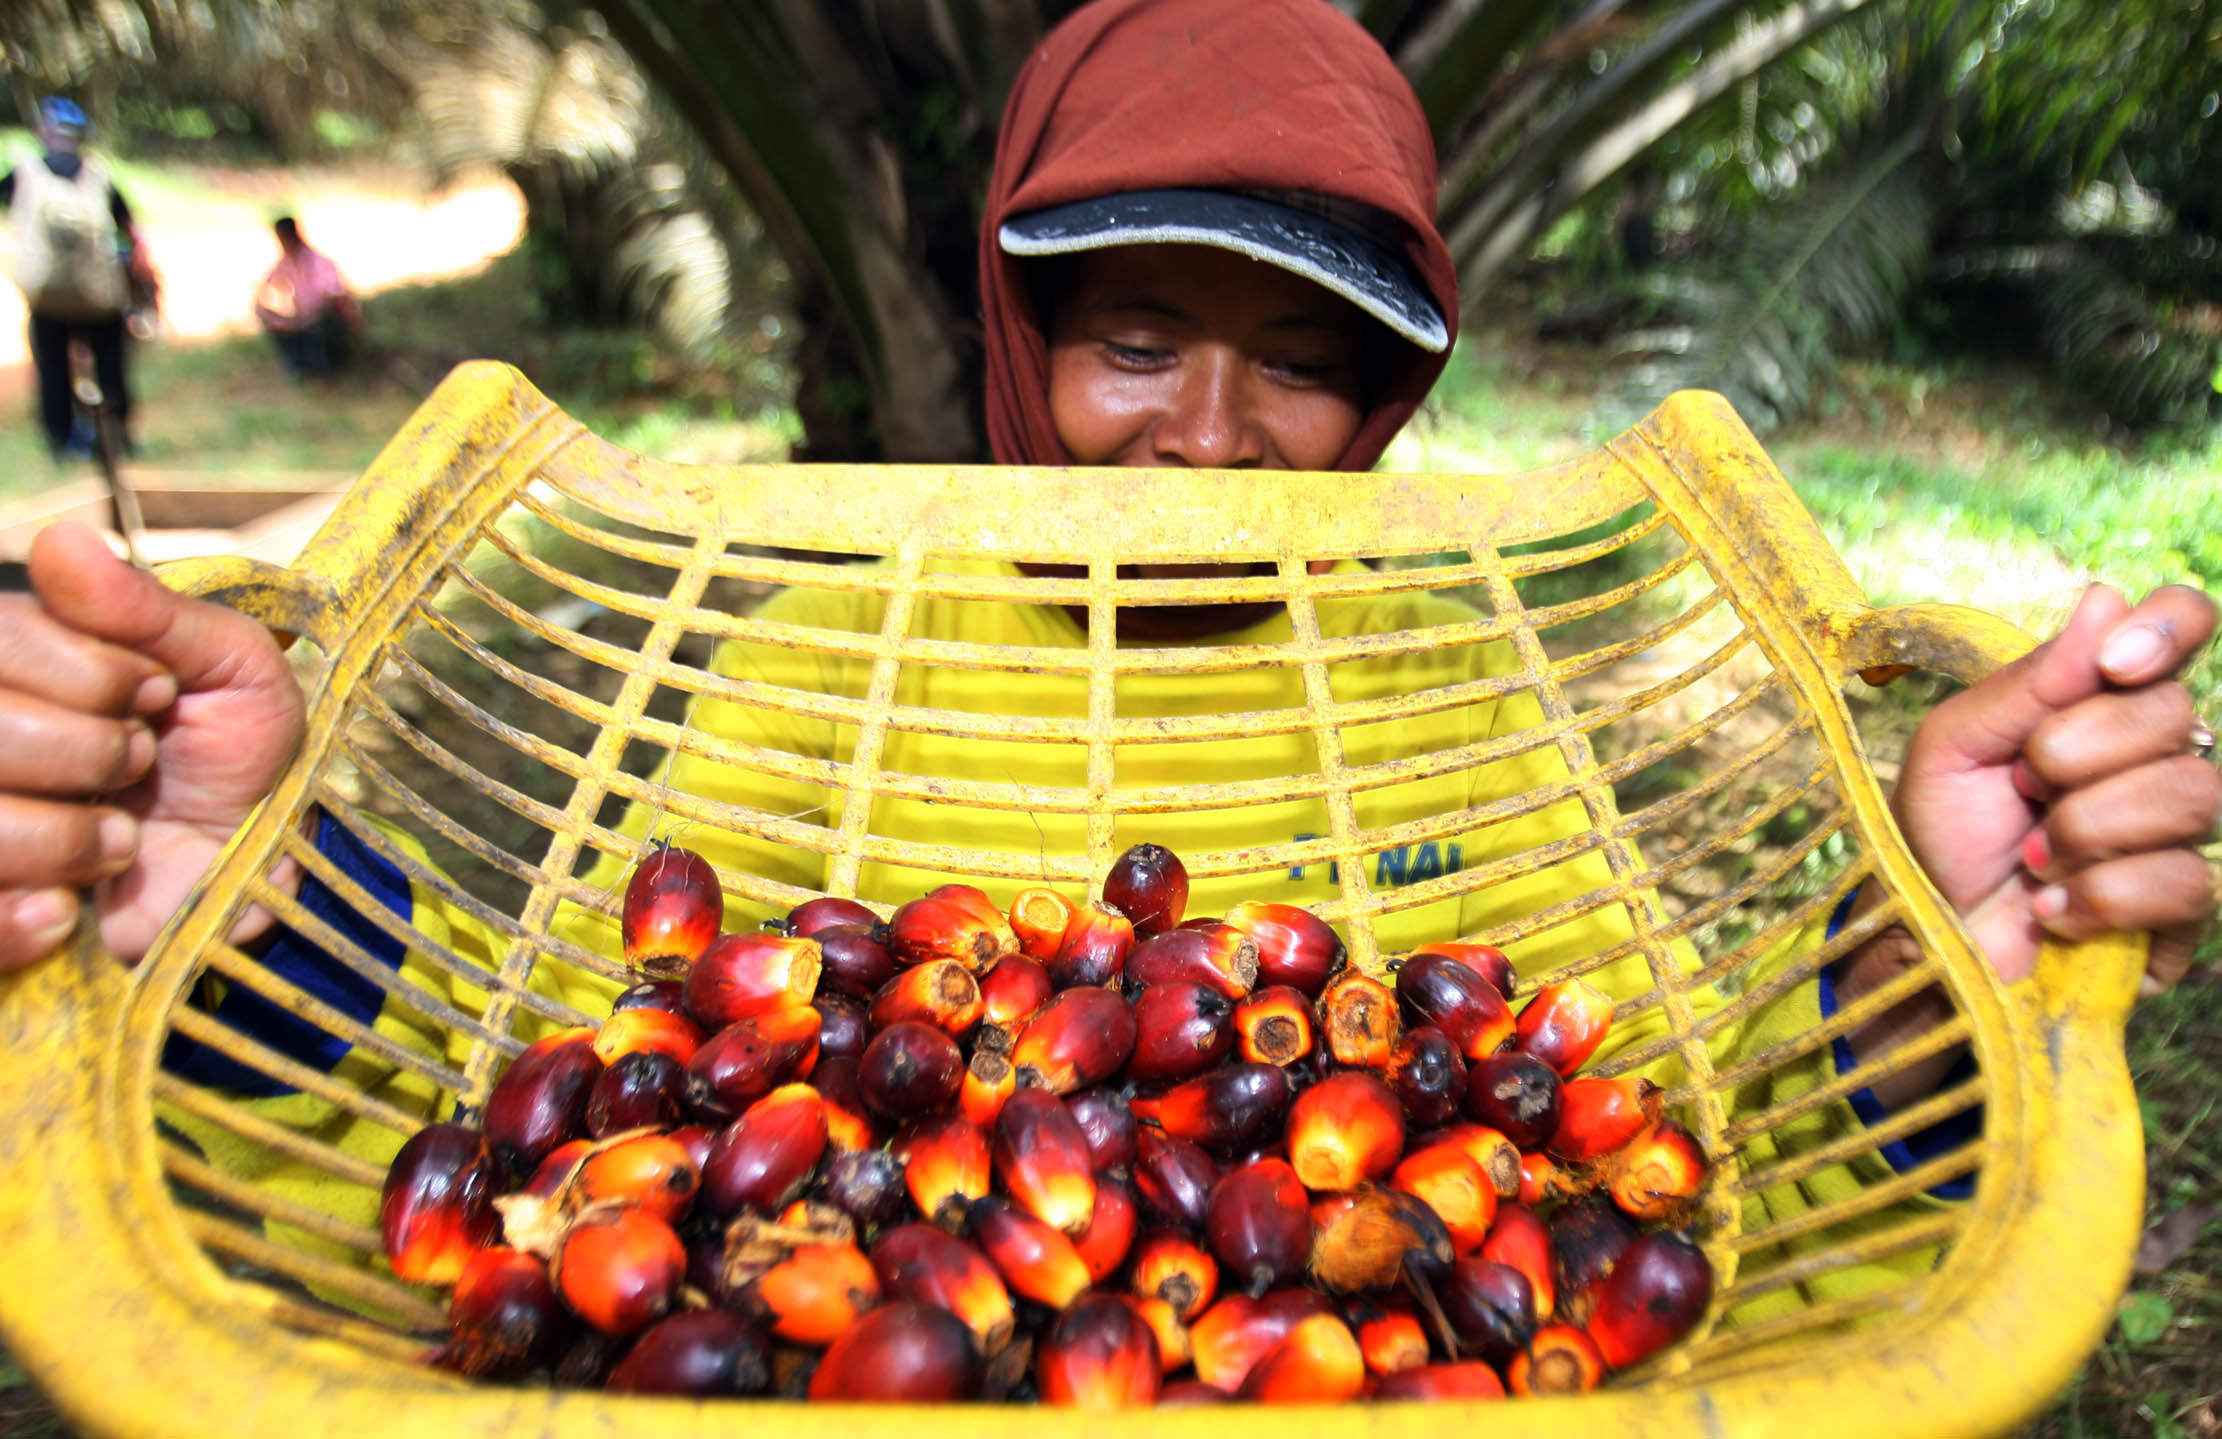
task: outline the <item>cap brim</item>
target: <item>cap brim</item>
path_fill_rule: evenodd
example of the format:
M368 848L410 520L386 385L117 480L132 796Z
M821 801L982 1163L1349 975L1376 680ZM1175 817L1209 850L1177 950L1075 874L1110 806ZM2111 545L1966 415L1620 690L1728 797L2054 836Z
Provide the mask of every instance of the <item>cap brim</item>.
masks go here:
M1031 212L1006 221L998 230L998 243L1006 253L1023 257L1047 256L1142 244L1198 244L1239 253L1309 279L1343 298L1423 350L1438 354L1448 347L1448 330L1439 307L1400 257L1369 238L1331 220L1254 196L1207 190L1160 190L1122 193Z

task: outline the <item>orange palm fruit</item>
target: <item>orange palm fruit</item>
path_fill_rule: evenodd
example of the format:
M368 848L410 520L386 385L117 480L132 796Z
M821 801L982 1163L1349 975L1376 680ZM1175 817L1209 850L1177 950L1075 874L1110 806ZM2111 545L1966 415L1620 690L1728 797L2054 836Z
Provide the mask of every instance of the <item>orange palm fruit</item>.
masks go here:
M397 1276L412 1283L454 1284L474 1252L496 1245L502 1234L501 1218L493 1202L499 1187L499 1167L484 1134L457 1123L429 1124L403 1144L389 1168L382 1185L380 1224L385 1251Z
M532 1044L511 1061L489 1094L482 1120L485 1138L496 1154L511 1160L519 1171L536 1164L555 1146L583 1134L585 1109L604 1065L593 1049L595 1030L581 1026L557 1031Z
M593 1141L584 1138L565 1142L545 1157L519 1192L543 1199L552 1198L596 1147Z
M1055 992L1047 970L1041 962L1021 954L1006 957L977 981L981 992L983 1021L1000 1029L1013 1030L1035 1014Z
M816 1061L821 1016L806 1004L751 1015L722 1028L703 1044L688 1065L688 1104L700 1118L730 1121L775 1087L809 1076Z
M1661 1116L1661 1091L1657 1085L1637 1075L1612 1078L1580 1077L1563 1082L1558 1123L1546 1148L1561 1163L1591 1163L1631 1142Z
M1304 1318L1334 1313L1328 1298L1305 1287L1275 1290L1255 1300L1236 1294L1224 1295L1189 1324L1192 1361L1198 1378L1230 1394L1238 1392L1254 1366Z
M743 1018L779 1009L809 1004L815 994L822 961L820 942L764 930L720 935L687 970L683 1002L687 1015L711 1033Z
M1440 942L1415 946L1414 954L1431 955L1455 961L1471 969L1485 979L1506 1000L1513 998L1516 991L1516 976L1512 963L1501 949L1487 944L1452 942Z
M870 1310L832 1340L810 1374L808 1398L840 1402L941 1402L973 1397L981 1377L970 1330L955 1316L931 1304L902 1299Z
M1049 1325L1036 1349L1035 1372L1044 1403L1102 1412L1149 1407L1156 1402L1162 1383L1163 1367L1153 1331L1124 1296L1098 1293L1077 1299Z
M1045 962L1055 953L1066 928L1077 908L1071 900L1056 890L1039 886L1030 886L1019 889L1008 908L1008 919L1021 955L1038 962Z
M1000 1196L990 1195L974 1201L966 1217L966 1230L1015 1294L1059 1310L1089 1288L1093 1279L1070 1238L1014 1206Z
M1019 1070L1019 1082L1062 1095L1117 1075L1134 1051L1137 1033L1135 1017L1123 997L1104 989L1080 988L1060 991L1026 1023L1012 1046L1011 1059Z
M655 975L679 975L717 937L723 918L723 896L715 871L701 855L682 847L660 842L631 872L622 902L620 930L625 962Z
M1005 955L1019 952L1019 941L1004 913L981 891L969 885L947 884L899 907L888 920L889 947L900 964L916 965L939 960L954 961L972 973L984 973Z
M1537 1151L1523 1154L1521 1158L1521 1176L1517 1199L1521 1204L1533 1206L1564 1195L1564 1174L1546 1152Z
M1598 1289L1593 1308L1584 1325L1608 1368L1617 1370L1642 1361L1680 1339L1702 1318L1712 1298L1713 1272L1703 1253L1687 1235L1676 1231L1656 1231L1640 1235L1629 1244Z
M1332 928L1307 909L1282 903L1249 900L1236 903L1223 916L1224 922L1242 931L1258 948L1260 985L1293 988L1309 998L1319 997L1328 982L1346 966L1347 949Z
M1496 1215L1499 1198L1494 1184L1462 1147L1451 1143L1440 1143L1412 1150L1399 1161L1390 1178L1391 1185L1424 1201L1443 1222L1456 1254L1472 1254L1481 1248Z
M1347 1190L1392 1170L1402 1150L1405 1134L1402 1110L1393 1092L1379 1079L1360 1070L1332 1074L1295 1097L1289 1108L1287 1142L1290 1161L1299 1179L1312 1191Z
M1011 1340L1015 1316L1010 1295L1001 1278L983 1254L967 1242L930 1225L913 1223L883 1231L870 1246L870 1257L887 1297L934 1304L963 1320L983 1356L996 1354Z
M670 1310L686 1274L686 1255L683 1243L668 1223L645 1210L629 1209L571 1229L559 1248L552 1272L559 1291L572 1310L602 1333L616 1335L636 1333Z
M879 1030L858 1058L857 1087L868 1108L880 1115L897 1120L940 1110L959 1094L964 1076L964 1062L957 1041L944 1031L927 1023L904 1019Z
M613 1065L623 1056L639 1052L663 1053L683 1066L703 1041L703 1031L682 1014L646 1006L614 1011L598 1028L591 1048L606 1067Z
M1706 1158L1694 1136L1680 1124L1662 1118L1626 1145L1612 1152L1604 1163L1609 1191L1620 1208L1638 1223L1676 1225L1686 1222L1694 1210L1710 1169Z
M1183 1233L1159 1229L1145 1234L1135 1246L1129 1284L1136 1296L1166 1299L1184 1323L1191 1323L1209 1307L1218 1292L1218 1266L1211 1252Z
M1137 941L1133 925L1123 913L1100 901L1092 901L1073 910L1051 954L1043 961L1050 982L1055 989L1105 985L1120 978Z
M1087 1229L1095 1202L1096 1189L1087 1137L1060 1097L1040 1089L1025 1089L1014 1092L1001 1109L992 1132L991 1153L993 1172L1005 1191L1024 1211L1071 1236Z
M1129 1103L1138 1120L1158 1125L1168 1134L1219 1152L1231 1151L1271 1134L1290 1101L1291 1087L1283 1070L1271 1064L1236 1060L1185 1081L1154 1097L1138 1096Z
M1501 1199L1512 1199L1518 1196L1521 1160L1521 1153L1506 1136L1486 1126L1467 1123L1456 1123L1427 1134L1418 1142L1422 1145L1451 1144L1467 1154L1483 1172Z
M815 1171L827 1147L826 1105L817 1090L806 1083L781 1086L759 1100L714 1140L702 1175L704 1200L712 1213L728 1217L744 1205L766 1213L777 1212L799 1194Z
M878 1032L900 1022L924 1023L955 1037L963 1034L982 1018L985 1006L977 976L956 960L933 959L900 971L872 997L867 1016L869 1027Z
M546 1266L538 1256L503 1245L472 1251L455 1280L448 1307L449 1337L436 1359L440 1367L474 1378L514 1378L551 1360L567 1338L572 1323L558 1300Z
M1183 920L1190 886L1184 864L1174 852L1152 842L1131 847L1114 860L1103 881L1102 900L1128 918L1139 936L1175 929Z
M1300 1320L1248 1373L1236 1397L1267 1403L1334 1403L1355 1398L1362 1392L1367 1377L1363 1356L1347 1325L1334 1314L1316 1314Z
M827 1346L857 1323L859 1317L879 1303L881 1292L878 1276L867 1256L852 1242L800 1244L785 1258L767 1268L751 1282L739 1288L736 1298L741 1310L764 1320L775 1336L801 1345Z
M1514 1048L1544 1060L1562 1077L1571 1077L1590 1058L1610 1030L1614 1013L1614 1001L1600 989L1577 977L1543 986L1522 1008L1517 1019Z
M1484 1258L1507 1265L1521 1272L1529 1280L1538 1322L1547 1324L1554 1318L1556 1307L1555 1268L1548 1225L1525 1203L1500 1204L1493 1223L1478 1252Z
M1332 1293L1350 1294L1383 1289L1408 1281L1433 1281L1447 1272L1456 1257L1444 1222L1422 1201L1402 1191L1369 1185L1342 1195L1331 1196L1313 1206L1314 1240L1308 1267L1311 1280Z
M1187 1327L1166 1300L1128 1295L1120 1295L1150 1330L1155 1339L1162 1372L1168 1375L1186 1367L1193 1357Z
M1477 1359L1427 1364L1384 1377L1375 1389L1374 1396L1377 1400L1437 1400L1502 1398L1506 1389L1491 1365Z
M969 1205L989 1193L992 1156L987 1135L960 1115L945 1113L924 1116L906 1128L893 1141L892 1152L905 1163L905 1183L919 1211L935 1224L952 1231L962 1224Z
M960 1085L958 1100L959 1110L967 1119L984 1130L992 1130L1006 1103L1017 1091L1017 1074L1007 1055L981 1049L973 1054Z
M1513 1051L1486 1057L1468 1064L1465 1112L1470 1119L1504 1134L1523 1151L1539 1150L1550 1140L1558 1122L1563 1083L1558 1073L1537 1057Z
M1152 1084L1189 1079L1217 1066L1233 1051L1234 1037L1228 1021L1232 1005L1226 997L1213 988L1187 981L1167 981L1139 987L1131 1003L1137 1039L1126 1066L1126 1078L1135 1083Z
M1395 993L1385 985L1356 969L1348 969L1326 985L1319 1002L1319 1026L1328 1054L1339 1064L1356 1069L1385 1070L1391 1062L1400 1032Z
M1128 988L1186 981L1211 988L1230 1000L1238 1000L1253 990L1257 976L1256 946L1242 931L1224 923L1209 923L1203 926L1171 929L1142 940L1126 958L1123 976Z
M1311 1251L1312 1229L1308 1197L1294 1170L1281 1159L1262 1159L1226 1172L1210 1190L1206 1226L1211 1248L1231 1286L1255 1298L1276 1285L1301 1280Z
M1585 1330L1560 1323L1539 1328L1524 1350L1512 1357L1506 1367L1506 1380L1513 1394L1524 1396L1585 1393L1595 1389L1604 1377L1605 1363L1596 1343Z
M1382 1377L1428 1364L1431 1350L1428 1336L1417 1313L1407 1305L1398 1303L1368 1307L1368 1312L1354 1322L1353 1331L1369 1373Z
M584 1159L573 1182L575 1203L584 1208L602 1205L636 1206L675 1226L692 1207L703 1182L701 1170L685 1146L665 1135L648 1132L601 1147Z
M1395 992L1405 1018L1412 1024L1431 1024L1446 1033L1467 1060L1479 1059L1503 1049L1514 1036L1516 1020L1498 987L1470 965L1435 951L1407 954L1397 966Z
M1242 1056L1247 1060L1285 1066L1311 1055L1314 1047L1314 1027L1310 1001L1304 992L1290 985L1276 985L1255 990L1234 1005L1232 1023Z
M1131 1251L1141 1221L1130 1181L1111 1175L1097 1175L1093 1212L1086 1228L1074 1238L1074 1244L1095 1283L1102 1284L1120 1269Z

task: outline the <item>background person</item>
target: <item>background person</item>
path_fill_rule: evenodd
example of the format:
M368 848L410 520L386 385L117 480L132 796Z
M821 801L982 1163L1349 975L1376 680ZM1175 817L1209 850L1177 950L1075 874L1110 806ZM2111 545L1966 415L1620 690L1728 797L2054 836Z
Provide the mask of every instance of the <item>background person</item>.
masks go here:
M282 252L258 289L254 312L275 344L284 371L294 377L329 375L345 367L362 322L360 307L333 261L303 240L296 218L285 215L272 224Z

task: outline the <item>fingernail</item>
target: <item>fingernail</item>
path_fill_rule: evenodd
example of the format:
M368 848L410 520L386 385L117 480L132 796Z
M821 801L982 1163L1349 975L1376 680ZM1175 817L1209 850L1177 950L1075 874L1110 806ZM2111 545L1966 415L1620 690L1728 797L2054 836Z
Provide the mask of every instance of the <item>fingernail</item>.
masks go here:
M2025 867L2033 872L2041 870L2050 862L2052 852L2047 834L2042 828L2032 831L2025 840L2022 849L2022 857Z
M66 891L42 890L23 896L15 906L15 922L27 941L42 947L56 946L65 938L74 919L75 901Z
M166 672L160 672L142 681L135 694L132 707L134 713L152 714L168 708L177 699L178 687L175 677Z
M2041 919L2056 919L2067 911L2069 901L2068 893L2063 885L2049 885L2039 891L2031 900L2031 911Z
M2049 798L2049 791L2025 758L2015 760L2010 769L2010 780L2017 793L2033 803L2041 804Z
M126 779L134 780L147 772L154 762L156 750L156 742L152 732L143 726L135 726L127 738Z
M2113 678L2122 679L2139 678L2144 670L2160 659L2165 654L2166 638L2158 627L2151 624L2140 624L2117 632L2106 641L2100 653L2100 664Z
M98 844L103 860L117 864L129 860L135 852L138 839L138 824L130 816L113 811L100 818L98 829Z

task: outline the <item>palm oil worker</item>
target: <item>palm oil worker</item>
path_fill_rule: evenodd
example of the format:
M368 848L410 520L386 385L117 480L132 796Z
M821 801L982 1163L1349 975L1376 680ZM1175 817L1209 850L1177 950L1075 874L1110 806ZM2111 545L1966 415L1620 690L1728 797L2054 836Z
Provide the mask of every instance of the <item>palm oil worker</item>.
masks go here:
M1451 266L1433 221L1434 159L1419 105L1380 47L1325 0L1095 0L1052 32L1021 72L1007 108L980 243L990 437L1002 462L1361 471L1371 466L1441 373L1459 312ZM302 697L269 636L232 612L174 596L117 562L84 530L43 534L31 556L35 593L0 610L0 710L17 739L0 762L0 963L24 964L53 949L77 914L71 887L97 883L101 936L124 959L141 953L299 743ZM2171 586L2135 605L2095 587L2049 644L1935 709L1913 740L1894 803L1911 848L2004 978L2026 977L2041 936L2153 929L2152 981L2181 977L2188 933L2211 908L2199 844L2222 809L2222 779L2190 749L2192 706L2173 676L2208 641L2215 609L2202 593ZM743 818L838 824L837 796L727 760L753 746L824 761L846 757L840 727L705 698L690 722L718 754L682 758L670 787ZM1383 947L1472 933L1595 885L1596 853L1390 918ZM1070 785L1087 764L1082 746L992 746L893 732L881 767L927 777L966 774ZM1030 674L1020 697L1010 676L907 665L901 703L992 713L1086 714L1085 678ZM1216 714L1289 708L1296 672L1268 666L1207 675L1139 676L1122 713ZM1061 607L921 599L910 633L979 643L1077 647L1085 628ZM1121 758L1121 785L1287 775L1289 739L1262 735ZM1302 798L1222 814L1171 814L1132 834L1194 853L1325 829ZM715 667L736 679L837 696L862 694L868 662L810 650L729 643ZM1287 638L1285 612L1135 611L1120 642L1241 644ZM1442 814L1563 777L1563 761L1547 746L1383 803ZM1351 737L1353 764L1392 744L1441 749L1535 724L1536 702L1521 692L1417 722L1442 731ZM392 865L327 823L318 844L369 888L469 953L475 923L410 890ZM1350 669L1353 695L1417 690L1513 669L1503 646L1474 646ZM733 872L808 891L824 876L818 855L702 825L684 839ZM1345 635L1449 622L1468 613L1440 596L1321 602L1321 627ZM1470 869L1587 827L1571 801L1467 834L1455 863ZM1084 852L1074 817L966 812L967 848ZM1624 939L1626 918L1598 909L1530 937L1514 954L1532 970ZM875 595L789 590L766 603L763 618L874 632ZM1835 995L1866 992L1908 960L1888 932L1836 967ZM1190 909L1208 914L1233 897L1317 900L1335 892L1316 868L1220 896L1199 884ZM930 842L952 822L948 809L881 796L872 832ZM1765 1038L1812 1027L1828 999L1806 984L1754 1020ZM454 1043L369 992L381 1033L434 1054ZM935 881L922 871L867 865L863 896L898 903ZM584 1008L608 1001L607 982L544 965L534 979ZM265 953L297 978L316 971L315 953L288 934ZM429 1102L389 1066L354 1078L396 1102ZM1932 1019L1892 1014L1852 1038L1870 1048ZM1638 957L1597 976L1624 998L1650 985ZM444 996L456 986L396 948L387 963ZM277 1165L256 1177L307 1195L319 1181ZM615 924L582 915L578 931L613 953ZM289 1123L315 1124L306 1095L284 1095ZM380 1130L359 1145L376 1162L400 1142ZM1826 1126L1861 1122L1839 1101ZM335 1064L308 1039L297 1056Z

